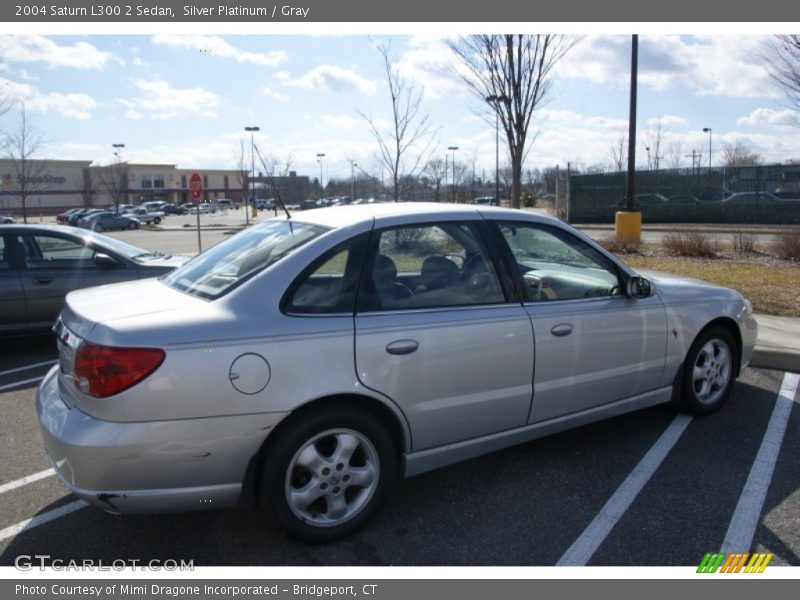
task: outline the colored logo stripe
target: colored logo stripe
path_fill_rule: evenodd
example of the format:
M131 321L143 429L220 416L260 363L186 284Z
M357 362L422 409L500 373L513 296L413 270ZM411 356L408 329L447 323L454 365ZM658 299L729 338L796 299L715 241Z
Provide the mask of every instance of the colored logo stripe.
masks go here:
M728 554L722 553L707 553L703 558L696 572L701 573L715 573L719 570L720 573L740 573L743 568L745 573L763 573L773 556L771 553L732 553Z

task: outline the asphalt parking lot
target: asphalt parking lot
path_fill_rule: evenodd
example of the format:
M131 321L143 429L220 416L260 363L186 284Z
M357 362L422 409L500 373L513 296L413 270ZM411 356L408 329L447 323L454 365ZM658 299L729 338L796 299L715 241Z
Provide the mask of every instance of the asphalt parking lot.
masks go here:
M188 514L152 516L116 516L91 508L71 495L52 473L44 455L36 421L34 397L37 384L57 358L54 338L42 336L0 342L0 565L12 565L19 555L44 555L61 560L193 560L195 565L548 565L563 564L614 565L698 565L707 552L716 552L743 531L753 530L752 547L727 547L726 551L774 553L771 565L800 565L800 415L795 392L787 393L796 376L777 371L747 368L737 383L730 403L715 415L701 419L679 418L670 406L656 407L580 428L402 481L384 511L360 535L322 547L297 543L270 529L255 508ZM140 230L113 235L147 248L192 255L196 237L190 233ZM225 239L224 231L205 232L208 241Z
M51 337L24 339L0 353L0 565L13 565L17 555L44 555L63 560L193 560L195 565L546 565L571 562L575 546L595 548L579 565L697 565L706 552L720 550L743 493L765 436L784 376L782 372L748 369L736 385L731 402L717 414L701 419L678 418L680 434L650 477L639 478L640 491L628 504L607 505L621 495L667 431L675 432L676 414L670 407L656 407L567 432L402 481L387 507L369 527L353 538L325 546L299 544L270 529L256 509L224 510L193 514L117 517L87 506L69 494L50 471L41 446L33 404L36 385L57 356ZM755 530L753 551L775 553L771 565L800 565L800 410L790 413L771 479L760 485L766 492ZM609 515L615 513L612 527L607 527Z

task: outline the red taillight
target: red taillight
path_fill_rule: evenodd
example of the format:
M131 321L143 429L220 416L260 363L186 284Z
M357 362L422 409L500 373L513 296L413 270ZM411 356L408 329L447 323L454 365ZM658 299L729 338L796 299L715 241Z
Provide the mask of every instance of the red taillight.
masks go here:
M152 374L161 364L166 356L162 349L140 348L120 348L101 346L84 341L77 349L75 360L75 383L81 391L95 397L106 397L111 396L131 387Z

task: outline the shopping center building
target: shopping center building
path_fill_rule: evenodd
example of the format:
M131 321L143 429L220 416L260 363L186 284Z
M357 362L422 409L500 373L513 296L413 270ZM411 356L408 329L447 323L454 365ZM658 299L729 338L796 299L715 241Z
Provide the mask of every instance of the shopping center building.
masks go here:
M23 162L12 159L0 159L0 214L21 215L23 198L29 215L51 215L72 207L107 207L113 204L116 195L120 202L135 204L153 200L181 203L193 201L187 185L191 175L197 171L203 179L203 202L224 198L242 202L247 193L248 173L237 170L180 168L174 164L123 162L102 166L92 166L92 161L52 160L31 160Z

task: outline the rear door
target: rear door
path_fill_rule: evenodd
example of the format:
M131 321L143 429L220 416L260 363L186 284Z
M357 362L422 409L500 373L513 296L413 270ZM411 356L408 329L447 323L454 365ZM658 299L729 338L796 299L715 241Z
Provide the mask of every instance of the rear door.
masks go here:
M527 420L532 396L533 343L530 319L519 303L507 302L506 291L475 222L452 221L375 230L360 287L356 319L356 367L360 383L387 396L401 407L409 422L415 451L473 438L524 425Z
M29 325L33 328L46 328L52 325L63 306L66 294L72 290L123 281L137 278L136 271L119 260L115 266L97 265L94 260L96 251L79 238L48 232L24 233L17 236L25 251L24 263L21 270L21 280L27 301Z

